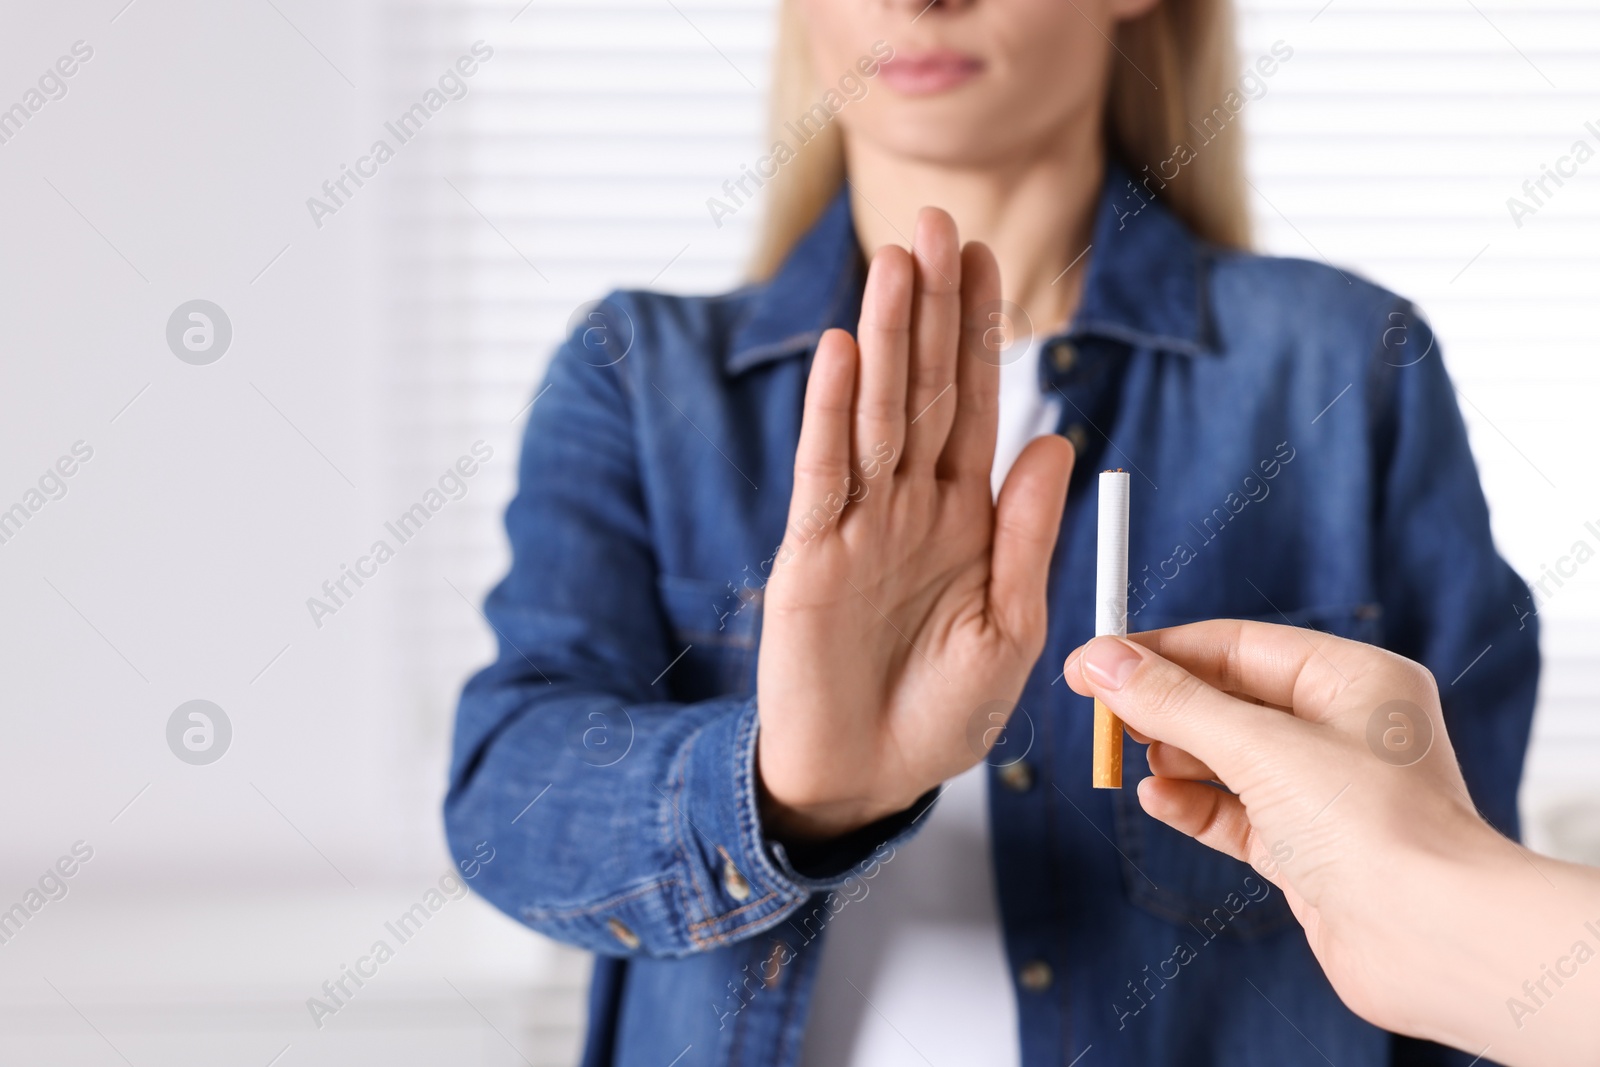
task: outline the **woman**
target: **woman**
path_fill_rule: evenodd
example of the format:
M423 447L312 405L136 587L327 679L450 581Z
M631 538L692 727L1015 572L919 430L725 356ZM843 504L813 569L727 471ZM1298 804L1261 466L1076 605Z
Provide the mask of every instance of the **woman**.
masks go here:
M1532 632L1512 625L1521 583L1495 554L1464 431L1430 334L1403 300L1327 266L1247 254L1235 111L1244 105L1224 6L1195 0L988 0L927 4L806 0L783 9L772 152L740 181L765 180L770 217L753 286L712 299L613 293L555 357L526 434L519 492L506 517L516 561L487 604L501 654L462 694L446 823L458 854L489 840L499 856L473 883L491 902L536 929L595 952L587 1064L1070 1063L1093 1046L1093 1062L1273 1065L1305 1061L1312 1046L1338 1063L1442 1063L1452 1054L1393 1038L1352 1016L1320 973L1283 899L1250 870L1145 817L1132 795L1088 788L1089 730L1052 664L1091 635L1096 469L1135 471L1129 602L1134 630L1223 614L1281 619L1386 645L1468 684L1446 694L1446 712L1475 802L1509 833L1538 666ZM1171 964L1176 941L1206 931L1200 958ZM1293 51L1250 65L1257 80Z
M1215 621L1138 635L1131 641L1100 637L1068 658L1064 676L1076 691L1105 700L1147 743L1152 776L1139 783L1140 802L1150 815L1255 868L1282 890L1341 999L1363 1018L1394 1031L1427 1037L1512 1065L1593 1063L1600 1050L1600 932L1600 870L1545 858L1499 835L1478 816L1469 801L1441 715L1437 683L1417 664L1366 645L1267 624ZM1208 787L1220 780L1233 794Z

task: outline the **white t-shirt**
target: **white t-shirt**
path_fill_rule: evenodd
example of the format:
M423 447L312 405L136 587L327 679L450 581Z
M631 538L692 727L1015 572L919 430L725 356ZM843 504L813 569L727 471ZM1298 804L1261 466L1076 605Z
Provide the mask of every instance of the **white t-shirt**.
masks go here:
M994 881L988 813L988 766L982 762L948 782L919 835L879 868L862 897L847 902L829 922L806 1031L802 1067L927 1067L928 1062L1016 1067L1020 1062L1016 1001L1001 930ZM1060 402L1038 388L1038 346L1034 344L1001 369L1000 421L992 483L996 492L1021 450L1035 437L1055 431Z

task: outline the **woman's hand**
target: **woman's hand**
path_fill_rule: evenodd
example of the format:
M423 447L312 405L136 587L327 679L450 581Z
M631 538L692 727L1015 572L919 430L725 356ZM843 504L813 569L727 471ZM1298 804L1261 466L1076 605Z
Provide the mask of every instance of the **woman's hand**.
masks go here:
M910 806L926 791L976 763L984 753L967 741L971 716L990 701L1015 702L1043 647L1046 630L1046 582L1073 459L1070 444L1055 435L1032 442L1013 467L996 503L989 487L998 419L998 357L990 312L1000 299L998 267L989 249L975 243L960 249L953 220L941 210L923 209L916 225L914 256L894 245L875 253L866 284L857 341L841 330L828 331L818 346L807 389L788 526L766 594L758 673L759 764L767 829L781 839L819 839L843 833Z
M1589 956L1600 952L1600 873L1539 857L1496 833L1475 813L1446 732L1434 678L1418 664L1376 647L1292 627L1234 621L1215 621L1088 643L1066 660L1065 679L1075 691L1103 699L1145 743L1153 776L1139 782L1140 803L1150 815L1255 868L1281 889L1335 989L1350 1008L1378 1026L1446 1043L1506 1063L1595 1063L1600 1040L1600 962L1579 968L1574 942L1585 939ZM1546 978L1541 970L1562 960L1567 990Z

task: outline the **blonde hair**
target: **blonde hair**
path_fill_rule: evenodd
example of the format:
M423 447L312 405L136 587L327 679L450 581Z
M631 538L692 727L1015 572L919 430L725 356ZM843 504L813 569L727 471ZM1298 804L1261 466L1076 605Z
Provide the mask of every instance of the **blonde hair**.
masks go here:
M1149 167L1150 187L1201 239L1243 249L1251 243L1240 122L1229 121L1186 159L1173 157L1179 145L1191 143L1190 121L1212 116L1239 89L1232 0L1161 0L1146 15L1119 23L1105 118L1109 150L1137 177ZM843 137L837 123L829 123L767 182L767 205L750 272L756 280L770 277L836 194L844 179ZM806 27L797 0L781 0L769 106L769 127L774 141L783 137L783 124L808 111L824 91L812 71ZM1182 163L1174 178L1162 164Z

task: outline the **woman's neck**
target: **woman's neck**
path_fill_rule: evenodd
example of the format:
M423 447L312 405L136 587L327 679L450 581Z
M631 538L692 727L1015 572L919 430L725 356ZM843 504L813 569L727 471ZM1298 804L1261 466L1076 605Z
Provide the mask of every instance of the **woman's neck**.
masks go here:
M1057 136L1040 154L989 167L958 169L886 153L876 146L847 138L847 155L852 209L857 236L868 258L875 249L889 243L909 244L917 211L923 206L938 206L953 215L962 241L979 240L990 246L1000 265L1003 297L1026 310L1036 335L1043 336L1063 326L1077 308L1087 267L1094 214L1104 176L1105 152L1098 127Z

